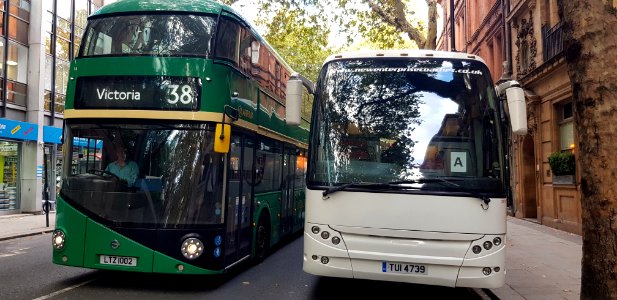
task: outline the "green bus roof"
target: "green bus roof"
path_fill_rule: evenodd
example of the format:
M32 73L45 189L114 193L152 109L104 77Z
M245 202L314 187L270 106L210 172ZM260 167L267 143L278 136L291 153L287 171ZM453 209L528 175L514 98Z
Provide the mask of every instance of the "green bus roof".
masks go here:
M194 12L218 14L223 8L229 11L233 11L232 9L225 5L215 1L205 0L146 0L122 0L109 4L96 11L92 16L97 16L105 14L110 14L127 12L146 11L157 11L161 12L166 11Z

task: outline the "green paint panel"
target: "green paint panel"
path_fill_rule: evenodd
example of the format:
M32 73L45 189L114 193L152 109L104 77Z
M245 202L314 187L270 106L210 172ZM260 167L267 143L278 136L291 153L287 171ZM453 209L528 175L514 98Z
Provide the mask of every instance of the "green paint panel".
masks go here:
M268 193L260 194L256 194L255 198L257 202L261 203L260 207L266 207L269 209L271 222L271 232L270 245L272 246L277 243L280 239L279 233L280 229L280 221L281 205L280 201L281 197L281 191ZM258 219L262 209L258 209L257 212L260 213L255 215L255 223L257 223Z
M99 16L105 14L109 14L127 12L132 12L155 11L159 12L164 11L198 12L209 13L213 13L217 14L224 7L229 10L231 10L226 6L214 1L202 0L177 0L173 1L165 0L151 0L147 1L139 0L123 0L105 6L93 14L93 16Z
M85 244L84 267L100 269L120 270L127 271L152 272L153 260L153 250L150 249L113 231L98 223L88 219L86 226L86 239ZM100 255L132 257L137 258L137 267L106 265L100 263ZM114 250L111 245L113 240L118 241L120 246Z
M158 252L154 252L153 265L153 271L157 273L182 274L202 274L206 275L215 274L220 274L224 271L213 271L193 266ZM178 265L183 265L183 271L178 271Z
M59 196L56 201L57 206L55 228L62 230L65 234L65 247L61 250L53 250L52 259L53 263L63 265L83 267L85 237L87 217L68 204ZM62 258L66 256L67 261L63 263Z

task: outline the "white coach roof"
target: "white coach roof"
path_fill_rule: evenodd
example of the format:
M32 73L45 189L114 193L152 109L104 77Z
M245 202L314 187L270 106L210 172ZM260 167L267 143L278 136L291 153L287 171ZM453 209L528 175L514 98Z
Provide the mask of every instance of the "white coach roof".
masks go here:
M430 50L360 50L362 51L343 52L329 56L324 63L325 64L331 61L343 59L358 58L387 57L392 57L390 58L398 57L421 58L431 57L438 58L470 59L479 61L486 64L483 59L476 55L459 52L453 52Z

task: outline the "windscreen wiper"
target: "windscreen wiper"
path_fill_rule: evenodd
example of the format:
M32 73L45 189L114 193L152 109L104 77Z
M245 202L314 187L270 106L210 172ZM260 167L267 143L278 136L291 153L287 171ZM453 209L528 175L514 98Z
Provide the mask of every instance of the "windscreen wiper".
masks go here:
M353 187L365 188L378 189L389 189L393 188L400 189L408 187L403 187L395 184L385 183L360 182L353 183L349 183L336 186L327 189L323 191L322 196L325 198L330 194Z
M454 180L461 181L461 179L452 179L448 180L441 178L423 178L421 179L413 180L395 181L387 183L389 184L411 184L434 183L441 183L458 189L464 193L466 193L483 201L486 207L482 206L484 209L488 209L488 206L491 200L489 197L468 189L460 185L453 182Z

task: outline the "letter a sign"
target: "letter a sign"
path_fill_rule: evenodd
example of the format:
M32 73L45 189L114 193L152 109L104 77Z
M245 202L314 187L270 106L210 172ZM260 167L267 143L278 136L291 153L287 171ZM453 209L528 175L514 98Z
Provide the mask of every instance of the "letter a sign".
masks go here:
M467 171L467 152L451 152L450 163L450 171L453 172L457 172L466 173Z

